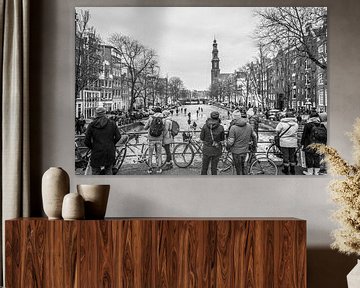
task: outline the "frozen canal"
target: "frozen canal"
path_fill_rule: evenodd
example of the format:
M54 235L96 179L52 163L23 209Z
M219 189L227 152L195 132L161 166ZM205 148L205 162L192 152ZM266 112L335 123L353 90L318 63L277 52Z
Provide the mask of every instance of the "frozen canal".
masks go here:
M171 118L179 123L180 127L180 131L193 131L193 139L198 140L199 142L199 137L201 129L204 124L212 111L218 111L224 127L226 132L228 130L231 119L231 113L229 119L228 114L228 110L211 105L201 104L199 105L184 105L178 108L178 114L174 109ZM124 164L138 164L137 161L139 155L140 157L143 150L144 152L146 148L147 138L147 131L142 131L142 132L138 139L138 146L133 146L128 151ZM258 152L262 152L266 153L266 149L269 145L269 138L273 137L274 133L270 132L259 132L259 139ZM201 162L201 154L196 154L194 161L194 165L199 165L196 163ZM190 113L191 126L195 121L196 125L196 131L188 124L188 115L189 111ZM182 133L178 133L180 134L175 137L175 142L183 142ZM262 126L260 126L259 130L268 130ZM130 156L135 154L139 154L134 157ZM131 143L135 143L135 140L131 140ZM145 124L146 120L141 122ZM144 147L141 146L144 144ZM199 113L195 112L199 111Z

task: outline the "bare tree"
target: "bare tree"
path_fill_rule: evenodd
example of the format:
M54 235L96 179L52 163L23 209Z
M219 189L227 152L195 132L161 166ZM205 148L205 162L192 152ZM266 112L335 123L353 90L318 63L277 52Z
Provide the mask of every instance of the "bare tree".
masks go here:
M209 88L209 95L212 100L218 102L219 100L220 88L220 84L217 80L216 82L212 83Z
M146 47L137 41L128 36L120 35L122 34L115 33L110 37L109 41L119 52L124 65L128 71L128 75L127 79L130 90L130 101L129 112L131 113L135 102L137 97L141 97L141 93L143 90L143 82L149 69L147 68L155 67L157 62L156 59L156 55L155 51Z
M169 94L171 95L172 99L178 100L180 97L180 93L183 88L184 90L184 84L182 80L178 77L174 76L169 79Z
M260 22L256 31L256 38L270 50L276 52L282 49L296 49L300 56L306 57L312 61L318 66L323 69L327 69L327 59L326 55L318 54L318 49L319 45L326 45L327 30L327 9L323 7L273 7L271 8L265 8L256 10L255 15L260 17ZM316 41L318 37L321 41Z
M90 13L86 10L81 10L76 13L75 24L75 74L76 78L75 85L75 95L78 96L81 90L88 86L92 86L98 79L102 67L101 40L94 28L89 26Z

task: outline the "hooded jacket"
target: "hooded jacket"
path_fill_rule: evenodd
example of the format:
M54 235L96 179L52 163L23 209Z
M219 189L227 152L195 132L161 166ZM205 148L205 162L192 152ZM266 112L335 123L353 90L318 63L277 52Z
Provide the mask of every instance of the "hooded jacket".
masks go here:
M247 122L246 118L239 118L234 120L233 120L230 128L227 142L227 146L230 147L230 151L235 154L248 153L249 151L249 145L250 141L253 141L255 148L257 144L257 138L255 133L251 125Z
M219 142L225 140L224 129L222 125L220 125L220 121L221 120L217 119L208 118L206 121L205 125L203 126L200 134L200 138L203 142L203 151L204 155L213 156L217 156L221 155L222 151L222 144ZM214 144L212 143L216 143L216 147L212 145Z
M303 132L301 140L301 145L305 146L303 147L305 148L312 143L311 135L312 129L315 125L320 125L320 118L318 117L310 117L307 122L304 126Z
M298 145L298 141L297 136L298 126L297 121L295 117L286 117L281 119L276 128L276 132L280 135L282 135L280 138L280 147L291 148L296 148Z
M151 141L162 141L163 139L163 133L158 137L151 136L150 133L150 127L153 120L155 118L160 117L158 118L163 118L163 114L159 112L156 113L150 116L144 127L145 130L149 129L149 130L148 133L148 140Z
M94 121L90 123L87 129L84 142L87 147L91 150L91 154L90 165L93 167L109 166L114 164L115 158L115 144L120 140L121 136L118 128L114 121L110 120L104 116L96 117Z

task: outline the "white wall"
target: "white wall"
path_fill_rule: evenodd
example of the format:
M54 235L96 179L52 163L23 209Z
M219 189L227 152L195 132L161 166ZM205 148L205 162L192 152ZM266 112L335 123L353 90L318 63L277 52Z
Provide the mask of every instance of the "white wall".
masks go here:
M308 243L309 247L326 246L331 242L329 234L335 224L328 219L333 208L326 189L330 176L317 178L302 176L252 177L222 177L216 178L195 176L191 177L138 177L134 176L96 177L74 176L74 46L73 27L75 6L93 6L96 2L100 5L114 6L124 4L158 3L167 6L165 1L90 1L75 1L53 0L37 3L41 19L35 19L38 31L33 31L32 37L36 43L32 45L40 50L35 53L38 59L32 60L33 84L32 127L35 127L33 137L38 137L32 156L34 162L38 161L38 170L32 173L38 178L49 166L60 166L66 169L71 177L71 189L75 190L76 184L89 183L111 183L111 195L109 201L107 216L275 216L288 216L302 218L308 220ZM347 159L351 159L351 143L345 135L345 131L350 131L355 118L360 115L360 39L358 29L360 25L360 6L357 0L344 0L329 2L329 46L328 50L329 56L328 80L329 86L329 144L336 147ZM222 5L229 4L241 6L248 5L294 5L301 6L312 5L327 6L328 1L270 1L222 1ZM199 6L220 5L217 1L198 1ZM194 4L190 1L178 1L185 6Z

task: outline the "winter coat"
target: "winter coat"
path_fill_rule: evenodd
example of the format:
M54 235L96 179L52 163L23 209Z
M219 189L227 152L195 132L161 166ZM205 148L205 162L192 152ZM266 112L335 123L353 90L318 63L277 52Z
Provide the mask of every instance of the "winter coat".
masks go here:
M297 136L298 126L297 121L295 117L285 117L287 118L282 118L278 124L275 130L279 135L283 135L280 138L280 147L291 148L296 148L298 145L298 141ZM288 129L290 125L291 125L290 129Z
M118 128L114 121L110 120L104 116L95 118L89 125L86 132L84 143L91 150L91 154L90 165L93 167L109 166L114 164L115 158L115 144L120 140L121 136Z
M232 121L232 124L229 130L229 134L227 142L227 146L230 147L230 151L235 154L245 153L249 152L249 144L251 140L253 141L255 146L256 146L257 142L256 135L252 127L244 118L239 118L241 119L236 119Z
M200 138L203 142L203 154L209 156L218 156L222 154L222 144L219 142L225 140L225 138L224 129L222 125L220 125L220 121L219 119L215 120L209 117L206 121L205 125L203 126L200 134ZM214 142L216 146L212 146Z
M151 141L162 141L163 139L163 135L164 131L159 137L155 137L150 135L150 129L151 123L153 120L153 119L158 117L163 118L163 117L162 113L156 113L152 115L151 115L146 123L144 127L145 130L149 129L148 134L148 140Z
M165 118L164 121L163 141L163 145L165 145L173 143L173 138L171 134L172 122L173 121L169 118Z
M304 126L303 132L301 140L301 145L305 146L303 147L305 148L309 145L313 143L311 137L312 128L316 125L319 125L320 123L320 118L318 117L311 117L313 118L309 118L307 122Z

